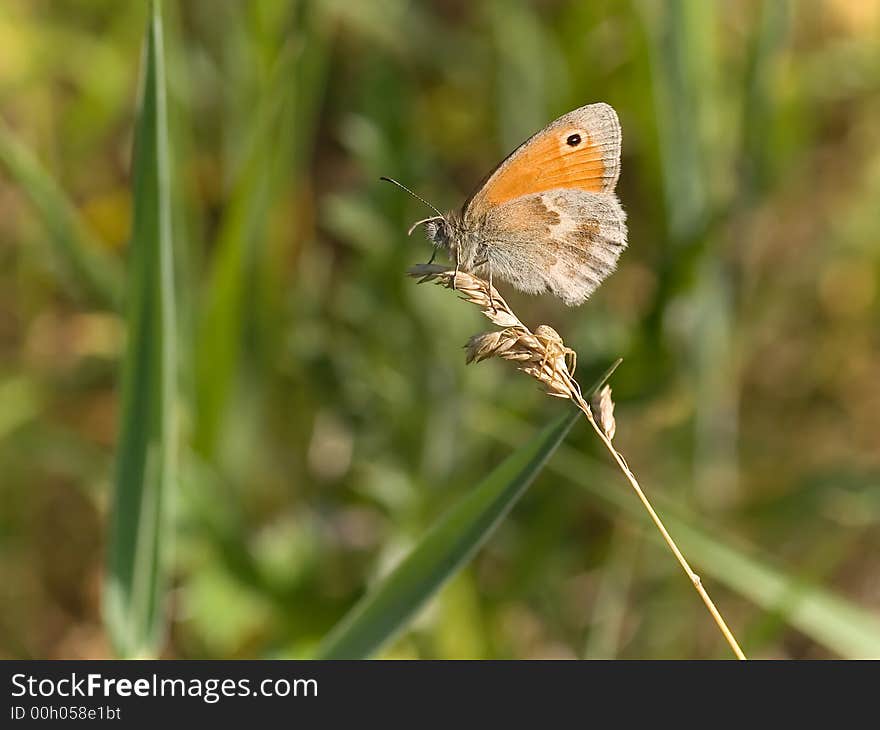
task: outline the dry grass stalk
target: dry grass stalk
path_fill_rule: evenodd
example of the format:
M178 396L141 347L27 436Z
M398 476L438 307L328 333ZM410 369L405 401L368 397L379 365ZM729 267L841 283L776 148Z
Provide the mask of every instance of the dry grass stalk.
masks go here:
M738 660L746 658L732 633L709 596L698 575L693 571L653 508L626 462L612 442L616 430L610 386L605 384L594 400L594 408L588 403L573 375L576 363L576 352L565 345L559 334L549 326L541 325L533 332L522 323L496 289L477 277L439 265L425 264L412 267L408 274L419 279L419 283L430 281L457 291L461 298L479 307L487 318L502 329L474 335L466 345L467 363L478 362L493 357L510 360L522 371L539 381L548 395L569 399L580 409L621 470L645 508L664 540L697 591Z

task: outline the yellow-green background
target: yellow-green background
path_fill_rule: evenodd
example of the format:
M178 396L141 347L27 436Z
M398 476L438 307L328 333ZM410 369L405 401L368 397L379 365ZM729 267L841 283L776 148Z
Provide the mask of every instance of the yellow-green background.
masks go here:
M616 107L624 130L620 196L629 215L630 243L617 272L581 309L513 294L509 299L525 322L552 324L578 352L585 382L619 356L625 359L613 378L620 447L647 490L691 535L689 554L748 654L760 657L872 656L880 635L880 4L858 0L721 2L640 0L580 2L165 0L164 7L177 294L179 465L174 491L174 561L163 656L193 658L307 656L348 608L464 493L563 407L500 361L465 368L461 345L486 322L447 292L405 279L404 270L429 256L429 244L404 232L426 210L377 176L396 176L443 209L457 207L484 173L523 138L576 105L602 100ZM0 657L100 657L112 654L101 616L101 596L119 416L119 374L127 327L111 296L123 286L132 204L129 168L147 4L112 0L4 0L0 6ZM440 658L727 657L728 651L694 592L641 513L617 509L602 493L635 499L582 423L489 543L382 656Z

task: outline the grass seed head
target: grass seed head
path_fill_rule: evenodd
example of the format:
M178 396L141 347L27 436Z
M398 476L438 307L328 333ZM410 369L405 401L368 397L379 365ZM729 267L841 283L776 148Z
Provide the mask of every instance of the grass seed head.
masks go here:
M439 285L457 291L462 299L476 305L489 320L503 329L472 336L465 347L467 363L477 362L496 357L514 362L518 369L539 381L544 387L546 393L555 397L575 399L575 394L580 395L580 390L573 376L576 365L576 352L566 346L557 331L547 325L540 325L533 332L521 322L497 290L485 281L472 275L437 265L424 264L413 267L408 273L422 282L433 281Z

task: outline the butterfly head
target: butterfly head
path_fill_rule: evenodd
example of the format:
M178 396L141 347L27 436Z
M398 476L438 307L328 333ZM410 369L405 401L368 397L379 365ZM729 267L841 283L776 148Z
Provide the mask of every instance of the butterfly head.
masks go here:
M397 181L386 177L381 177L380 179L391 183L399 187L434 211L436 215L416 221L407 232L410 236L418 226L424 225L427 238L431 241L435 248L450 249L455 232L455 218L454 214L443 215L439 210L424 199Z
M435 217L425 221L425 233L429 241L437 248L441 248L448 249L452 235L452 229L446 217Z

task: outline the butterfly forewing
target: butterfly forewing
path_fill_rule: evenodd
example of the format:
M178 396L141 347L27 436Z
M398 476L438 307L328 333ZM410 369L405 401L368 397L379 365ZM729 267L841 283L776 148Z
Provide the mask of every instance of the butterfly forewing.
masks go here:
M579 108L561 117L522 144L497 167L465 204L463 213L474 212L524 195L560 188L569 188L604 193L613 191L619 174L621 132L616 112L608 104L598 103Z

